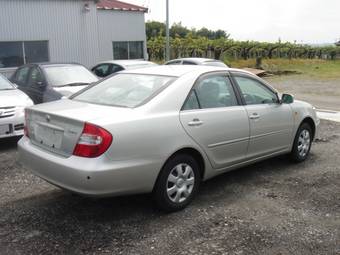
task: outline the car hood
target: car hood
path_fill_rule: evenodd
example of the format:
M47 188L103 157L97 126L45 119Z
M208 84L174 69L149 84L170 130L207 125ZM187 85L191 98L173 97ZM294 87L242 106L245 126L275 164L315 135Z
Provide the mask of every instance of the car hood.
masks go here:
M58 92L64 96L68 96L67 97L81 90L82 89L86 88L89 85L82 85L80 86L73 86L57 87L53 87L54 90Z
M17 89L12 89L14 90L0 90L0 107L17 106L29 106L33 104L32 102L26 94L21 91Z

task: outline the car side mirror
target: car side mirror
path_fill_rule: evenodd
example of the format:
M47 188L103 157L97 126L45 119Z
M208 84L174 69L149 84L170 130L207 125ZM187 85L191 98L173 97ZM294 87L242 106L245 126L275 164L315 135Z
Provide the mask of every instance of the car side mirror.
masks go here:
M292 95L288 94L283 94L281 98L281 103L288 104L292 104L294 101L294 97Z

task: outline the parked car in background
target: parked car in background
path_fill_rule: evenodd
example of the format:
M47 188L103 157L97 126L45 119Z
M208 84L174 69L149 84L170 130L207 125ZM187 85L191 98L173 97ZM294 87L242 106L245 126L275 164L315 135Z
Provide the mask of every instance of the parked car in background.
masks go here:
M40 63L38 64L28 64L18 68L11 78L11 81L17 85L19 89L26 93L33 101L36 104L58 100L64 96L68 96L82 89L92 83L98 81L98 78L90 72L87 68L82 65L74 63Z
M105 61L98 64L92 68L91 69L92 72L97 76L101 78L103 78L108 76L119 71L126 70L136 69L141 68L153 66L154 66L158 65L154 63L149 61L139 60L108 60L110 61Z
M314 109L310 104L300 101L295 101L291 95L285 94L281 96L267 83L253 74L242 70L205 66L160 66L133 70L123 71L96 84L62 101L30 107L26 111L26 120L27 134L19 142L20 161L42 178L58 186L77 193L93 196L105 196L152 192L155 200L162 209L169 211L182 209L191 202L199 187L201 180L206 180L222 173L251 163L282 154L290 154L291 158L298 162L304 161L308 156L319 122Z
M4 76L0 75L0 138L8 137L17 136L23 135L24 131L24 111L25 107L32 106L33 104L32 100L24 93L16 88L13 84L8 81Z
M224 67L228 67L226 64L219 60L212 59L206 58L180 58L178 59L174 59L169 61L164 64L167 65L202 65L211 66Z

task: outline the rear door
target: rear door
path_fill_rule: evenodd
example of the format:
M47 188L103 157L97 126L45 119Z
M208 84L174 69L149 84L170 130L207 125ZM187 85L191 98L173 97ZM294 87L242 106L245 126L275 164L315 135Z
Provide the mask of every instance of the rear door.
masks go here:
M248 144L249 134L249 125L248 116L244 106L240 105L239 99L237 99L234 89L227 73L216 73L203 76L198 80L189 95L180 113L180 118L182 125L188 134L207 154L214 168L223 168L241 161L245 159Z
M28 79L27 86L27 90L35 104L38 104L43 102L43 97L47 87L47 83L39 67L35 66L31 68Z
M247 112L250 124L250 138L247 156L249 159L259 157L277 152L288 149L292 141L293 129L293 112L289 104L280 104L277 93L272 89L261 81L256 78L249 75L238 73L234 73L233 76L236 82Z

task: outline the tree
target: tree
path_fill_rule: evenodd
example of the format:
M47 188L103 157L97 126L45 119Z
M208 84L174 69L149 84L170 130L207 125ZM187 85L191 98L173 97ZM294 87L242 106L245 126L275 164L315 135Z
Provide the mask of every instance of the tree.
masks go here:
M160 35L160 32L162 36L165 36L165 33L166 27L164 23L156 21L148 21L150 22L146 22L146 35L148 40L154 37L156 37Z
M170 36L173 38L177 37L176 36L181 38L185 38L190 31L187 27L183 26L182 25L180 21L179 23L175 23L171 26L170 31Z

